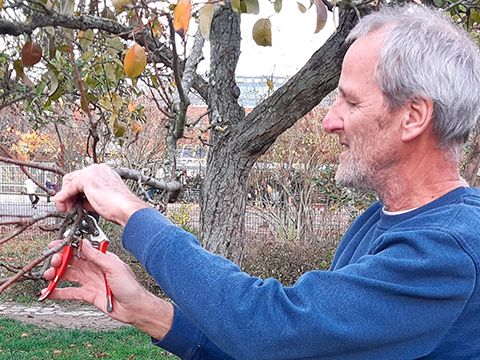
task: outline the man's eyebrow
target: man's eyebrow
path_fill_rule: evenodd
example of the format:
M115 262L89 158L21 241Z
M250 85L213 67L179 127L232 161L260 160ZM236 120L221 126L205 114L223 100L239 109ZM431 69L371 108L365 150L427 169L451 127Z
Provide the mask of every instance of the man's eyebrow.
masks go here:
M354 92L339 86L338 89L338 94L350 101L356 101L357 99L356 93Z

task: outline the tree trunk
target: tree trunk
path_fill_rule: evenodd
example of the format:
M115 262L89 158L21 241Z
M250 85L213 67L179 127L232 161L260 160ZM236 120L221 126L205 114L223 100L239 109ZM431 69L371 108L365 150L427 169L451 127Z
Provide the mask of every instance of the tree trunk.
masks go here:
M235 83L235 70L240 51L240 17L226 4L213 19L211 30L211 45L210 94L209 98L211 131L211 146L208 157L206 177L202 188L200 227L200 241L207 250L221 255L241 265L243 254L245 227L245 211L248 175L254 163L272 145L276 138L312 109L337 86L343 57L347 49L344 40L357 20L355 13L352 9L341 9L340 23L336 33L320 48L297 74L271 96L260 104L247 116L238 104L239 90Z
M478 186L478 178L477 173L480 168L480 133L477 129L471 144L470 149L463 174L463 176L470 186Z

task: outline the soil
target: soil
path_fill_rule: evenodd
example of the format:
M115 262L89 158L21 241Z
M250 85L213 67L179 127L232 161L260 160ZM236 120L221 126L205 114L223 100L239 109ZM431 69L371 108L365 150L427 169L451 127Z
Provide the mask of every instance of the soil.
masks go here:
M78 302L57 302L49 304L40 303L28 305L11 301L0 301L0 318L11 318L19 321L25 324L32 324L44 328L61 328L91 330L101 331L105 330L116 329L122 326L129 326L111 318L91 305Z

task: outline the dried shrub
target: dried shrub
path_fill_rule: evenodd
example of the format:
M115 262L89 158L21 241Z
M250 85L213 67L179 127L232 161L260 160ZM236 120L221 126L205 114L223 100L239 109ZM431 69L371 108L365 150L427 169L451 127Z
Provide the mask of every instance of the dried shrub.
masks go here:
M243 270L249 274L264 279L272 277L277 279L285 286L292 286L300 276L306 272L313 270L327 270L330 266L337 246L341 238L341 233L338 231L332 231L328 238L317 240L311 239L306 241L290 240L279 240L270 236L266 236L262 238L249 238L246 245Z

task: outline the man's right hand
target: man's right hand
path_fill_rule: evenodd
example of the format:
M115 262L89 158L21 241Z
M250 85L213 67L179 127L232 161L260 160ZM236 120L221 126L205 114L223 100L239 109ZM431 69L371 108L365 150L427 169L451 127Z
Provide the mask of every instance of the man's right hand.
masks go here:
M75 171L66 175L63 179L62 190L54 196L54 201L57 208L60 212L68 212L75 204L79 194L83 194L85 198L83 206L86 210L94 211L107 220L125 226L131 215L140 209L148 207L145 203L133 194L118 175L106 165L102 165L94 164L82 170Z
M76 256L71 256L69 264L61 279L65 280L80 283L81 287L56 288L49 296L50 299L76 300L89 302L106 314L119 321L135 326L157 340L161 340L172 327L174 311L173 305L148 292L136 279L131 269L115 255L109 252L105 254L92 247L89 241L84 240L80 259ZM56 253L51 260L52 267L45 272L45 279L52 280L55 275L55 269L61 264L61 253ZM113 309L110 313L106 311L106 295L104 273L113 294ZM53 247L59 244L59 240L51 243L48 247ZM42 294L47 290L43 289Z

